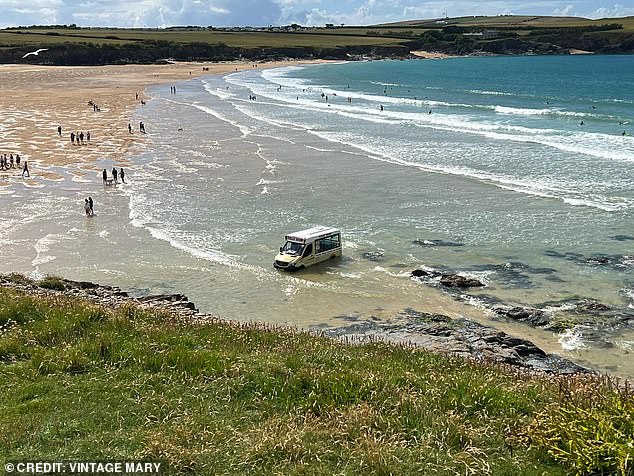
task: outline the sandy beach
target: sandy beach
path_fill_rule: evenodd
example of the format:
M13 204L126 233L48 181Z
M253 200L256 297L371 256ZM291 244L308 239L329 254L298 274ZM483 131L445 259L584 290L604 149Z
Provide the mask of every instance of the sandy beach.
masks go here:
M77 181L92 181L99 178L100 169L94 164L97 159L107 158L124 166L129 164L125 158L144 137L139 132L139 125L132 122L131 115L147 98L143 92L149 85L170 84L202 75L219 74L253 68L254 64L249 62L227 63L181 63L162 65L138 65L83 67L69 67L22 65L0 65L0 79L3 89L0 101L5 127L0 129L1 145L0 154L20 154L23 163L28 161L31 177L28 185L38 187L47 181L64 181L65 177L51 167L61 167ZM17 181L22 181L21 170L16 169L0 171L0 193ZM71 144L70 133L90 132L90 143L85 137L82 145ZM258 68L269 68L292 63L286 62L257 63ZM129 122L132 126L132 134L127 129ZM97 112L89 101L100 108ZM57 132L60 125L62 129L61 137Z

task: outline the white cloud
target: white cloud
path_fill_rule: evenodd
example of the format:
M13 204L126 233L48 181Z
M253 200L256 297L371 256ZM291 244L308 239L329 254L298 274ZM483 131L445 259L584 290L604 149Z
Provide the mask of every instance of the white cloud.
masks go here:
M592 12L587 15L590 18L596 19L603 18L609 18L629 16L634 15L634 7L627 7L620 4L616 4L610 7L603 7L599 8Z
M578 15L574 12L574 6L570 4L569 4L562 8L555 8L552 13L553 15L558 16L563 16L567 17L570 16L574 16Z
M124 27L188 25L217 26L251 25L258 26L297 23L305 25L323 25L327 23L354 25L367 25L398 21L441 17L446 12L449 17L473 15L528 14L533 15L578 15L580 11L584 16L595 18L634 15L634 7L621 4L609 5L601 2L610 0L491 0L486 2L476 0L131 0L0 0L0 27L52 23L65 24L76 23L83 26L115 26Z

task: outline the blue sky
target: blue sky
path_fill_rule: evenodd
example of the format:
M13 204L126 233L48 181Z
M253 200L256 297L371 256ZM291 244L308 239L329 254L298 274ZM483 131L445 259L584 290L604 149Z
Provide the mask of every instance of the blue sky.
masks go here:
M0 27L39 24L76 24L82 26L151 27L163 27L176 25L227 26L251 26L280 25L293 23L322 26L326 23L353 25L364 25L395 21L440 17L445 12L450 16L512 14L583 16L590 18L598 18L634 15L634 0L607 1L601 0L431 0L425 1L401 0L127 0L0 0Z

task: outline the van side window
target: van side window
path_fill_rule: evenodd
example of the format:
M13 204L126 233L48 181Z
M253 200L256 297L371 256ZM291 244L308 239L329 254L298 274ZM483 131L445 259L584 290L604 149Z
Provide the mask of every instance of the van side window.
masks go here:
M310 244L308 244L302 256L302 257L306 257L311 255L312 253L312 248L313 246L311 242Z
M320 253L329 251L340 247L340 234L335 234L315 241L316 248L316 253Z

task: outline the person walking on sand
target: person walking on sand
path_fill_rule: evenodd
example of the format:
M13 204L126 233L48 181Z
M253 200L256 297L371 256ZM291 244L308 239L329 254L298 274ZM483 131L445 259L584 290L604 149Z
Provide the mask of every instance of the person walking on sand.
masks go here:
M87 142L90 142L90 132L89 130L86 134Z
M125 183L125 177L124 179L125 175L124 170L123 168L120 168L120 176L122 183Z
M62 127L60 126L58 126L57 130L58 132L58 134L61 138L62 134Z
M28 166L28 164L25 160L22 174L22 176L23 178L26 173L26 176L30 178L30 174Z
M103 169L102 176L103 181L104 185L106 184L107 180L107 173L106 169Z
M19 154L16 154L16 161L17 167L20 167L21 158Z
M93 216L94 214L94 210L93 208L94 204L93 200L89 195L88 200L90 212L90 216Z
M90 204L87 198L86 198L84 203L84 207L86 216L90 216Z
M118 184L117 179L117 169L114 167L113 166L112 173L115 185L117 182Z
M132 133L132 128L130 122L128 125L128 130L131 135Z

